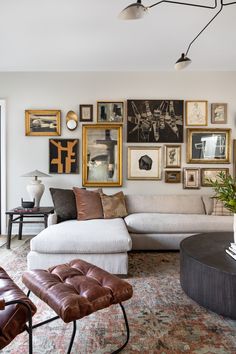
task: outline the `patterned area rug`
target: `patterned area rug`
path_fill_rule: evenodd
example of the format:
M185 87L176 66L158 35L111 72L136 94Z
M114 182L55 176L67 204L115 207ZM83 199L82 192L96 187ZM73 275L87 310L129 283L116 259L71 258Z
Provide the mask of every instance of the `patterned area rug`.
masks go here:
M156 253L146 252L144 253L130 253L129 258L129 274L126 279L134 286L134 297L125 304L131 331L130 341L123 353L163 354L176 353L217 354L236 353L236 321L225 319L199 306L186 296L181 289L179 281L179 253ZM123 321L119 306L114 306L98 312L77 322L77 333L72 353L77 354L100 354L111 353L124 341L124 332ZM66 353L72 329L72 324L65 325L62 321L58 320L45 326L34 330L34 354L41 354L51 353L56 354ZM14 250L0 253L1 264L21 287L25 289L20 280L22 272L26 269L26 255L29 249L29 239L24 244ZM24 354L28 351L27 335L23 333L14 340L2 353ZM32 299L39 309L33 321L41 321L53 315L47 306L32 296Z

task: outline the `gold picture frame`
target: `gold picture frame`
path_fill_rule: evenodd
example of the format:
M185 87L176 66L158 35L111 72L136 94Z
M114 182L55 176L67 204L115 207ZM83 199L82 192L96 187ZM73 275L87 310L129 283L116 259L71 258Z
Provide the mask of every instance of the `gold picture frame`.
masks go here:
M90 187L109 187L122 186L122 125L108 124L88 124L83 126L82 130L83 146L83 186Z
M124 101L97 101L97 123L102 124L122 124L124 121L124 115L125 105Z
M205 128L187 128L186 132L187 136L187 163L206 164L225 164L230 163L231 157L230 141L231 133L231 129L211 128L203 129Z
M187 126L207 126L208 122L208 101L202 100L189 100L185 102L186 125Z
M217 175L221 172L223 172L227 175L225 176L229 175L229 168L201 168L201 186L206 187L211 187L211 184L209 183L209 179L214 180L212 181L218 180Z
M60 136L61 134L61 111L59 110L26 110L25 113L25 135L28 136Z
M128 180L161 180L161 170L162 166L161 162L162 158L161 146L145 147L147 146L128 146Z
M180 168L181 166L181 145L166 145L164 146L165 162L165 168Z
M200 189L200 169L198 168L184 168L183 171L183 188L186 189Z

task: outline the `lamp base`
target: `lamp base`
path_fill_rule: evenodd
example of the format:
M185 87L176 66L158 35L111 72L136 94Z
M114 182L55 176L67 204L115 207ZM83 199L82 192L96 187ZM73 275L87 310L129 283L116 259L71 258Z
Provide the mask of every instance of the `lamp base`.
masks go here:
M45 187L41 182L40 180L32 180L26 187L27 191L29 194L32 200L36 199L35 200L35 207L39 207L41 198L44 192L45 188Z

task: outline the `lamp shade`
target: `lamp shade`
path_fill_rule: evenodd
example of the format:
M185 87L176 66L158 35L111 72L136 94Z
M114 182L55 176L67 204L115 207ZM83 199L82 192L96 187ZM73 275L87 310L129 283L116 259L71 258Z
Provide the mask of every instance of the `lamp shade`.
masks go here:
M119 18L123 20L133 20L143 18L147 12L148 8L143 5L142 6L141 0L139 0L135 3L133 3L124 9L123 9L119 15Z
M21 176L24 177L51 177L51 176L40 171L36 170L33 171L28 173L27 173Z
M183 53L182 53L181 57L176 61L175 66L175 70L180 70L184 69L191 64L192 61Z

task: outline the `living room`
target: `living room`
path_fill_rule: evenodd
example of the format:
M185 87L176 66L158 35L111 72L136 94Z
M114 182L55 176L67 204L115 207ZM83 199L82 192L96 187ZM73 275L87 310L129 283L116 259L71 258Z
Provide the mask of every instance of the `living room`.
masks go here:
M235 322L236 262L226 251L233 252L234 234L235 192L236 146L236 100L236 50L234 44L235 2L210 1L162 2L156 4L148 0L131 4L127 1L88 1L43 0L39 3L26 0L19 2L2 0L0 23L1 52L0 59L1 175L0 297L0 348L3 353L111 353L120 348L126 353L236 353ZM16 300L26 301L33 317L33 328L23 304L8 304ZM40 325L45 321L56 316L60 319ZM23 316L13 317L23 307ZM93 282L95 278L100 288Z

